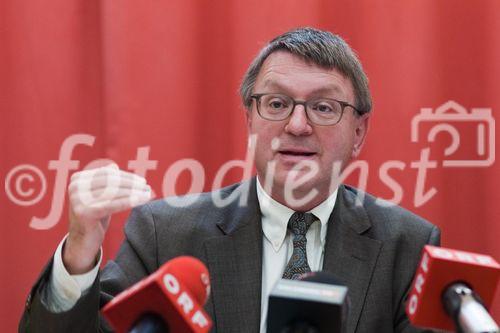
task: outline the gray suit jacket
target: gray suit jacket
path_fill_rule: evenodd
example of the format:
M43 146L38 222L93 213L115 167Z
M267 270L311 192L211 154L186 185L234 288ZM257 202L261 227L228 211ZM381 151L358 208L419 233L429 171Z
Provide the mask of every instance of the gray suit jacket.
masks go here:
M41 301L40 291L47 282L52 267L50 262L30 292L19 328L20 332L92 332L109 330L97 311L115 295L156 270L163 263L179 255L191 255L203 260L210 272L212 293L205 308L214 320L214 329L218 332L258 332L260 319L262 254L262 234L260 210L256 194L255 178L248 182L238 184L219 190L220 197L226 197L237 191L248 189L248 204L242 207L238 199L223 208L215 207L210 193L206 193L187 208L173 208L161 200L149 203L133 210L125 227L125 239L114 261L108 262L89 292L69 311L57 314L49 312ZM330 217L326 241L323 268L348 286L351 303L346 332L418 332L410 326L404 312L404 301L418 263L422 247L426 244L439 244L440 234L438 228L400 207L383 207L376 204L375 198L367 194L361 203L356 189L346 186L340 186L336 204Z

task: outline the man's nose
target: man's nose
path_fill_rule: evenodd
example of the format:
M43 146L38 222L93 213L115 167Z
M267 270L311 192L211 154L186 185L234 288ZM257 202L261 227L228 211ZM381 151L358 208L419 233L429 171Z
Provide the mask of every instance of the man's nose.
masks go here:
M287 125L285 127L285 131L293 135L297 136L310 135L312 132L312 128L308 120L305 108L303 105L296 105L296 106L290 117L289 117Z

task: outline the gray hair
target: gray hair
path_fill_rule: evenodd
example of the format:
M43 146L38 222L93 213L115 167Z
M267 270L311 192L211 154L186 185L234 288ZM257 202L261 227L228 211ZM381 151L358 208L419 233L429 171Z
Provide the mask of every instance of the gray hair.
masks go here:
M348 78L351 82L353 86L355 97L355 105L361 115L370 112L372 107L371 95L368 86L368 79L357 56L347 43L339 36L326 31L322 31L317 29L307 27L292 30L278 36L272 40L264 47L253 61L245 74L240 89L240 93L243 104L250 111L252 104L252 94L256 79L265 60L272 53L279 50L287 51L319 66L328 69L336 69Z

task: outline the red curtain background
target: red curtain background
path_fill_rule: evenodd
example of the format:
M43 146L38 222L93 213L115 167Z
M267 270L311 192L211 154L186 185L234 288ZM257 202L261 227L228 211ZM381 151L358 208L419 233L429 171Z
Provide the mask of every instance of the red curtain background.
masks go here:
M0 319L3 331L15 331L29 288L67 230L67 201L57 225L41 230L29 226L33 217L45 218L53 205L56 171L49 168L49 161L57 160L63 141L75 133L95 136L94 145L77 145L71 158L80 161L79 170L97 158L110 158L126 169L140 147L149 147L149 159L158 161L157 168L148 172L147 177L157 194L161 196L163 174L174 162L184 158L194 158L205 167L207 191L220 165L232 159L244 159L247 138L243 111L236 91L246 67L265 42L276 35L296 26L313 26L339 33L356 49L369 76L374 100L374 111L368 140L361 158L369 164L368 191L389 200L394 192L381 179L378 172L387 161L400 160L400 169L392 168L388 173L403 189L402 205L436 224L442 229L444 246L489 254L500 260L499 191L498 163L481 167L444 167L441 162L445 158L444 149L451 143L448 135L439 135L434 143L411 141L411 120L424 108L436 108L451 100L467 108L490 108L494 118L500 108L499 88L500 66L500 2L492 1L389 1L279 0L267 1L53 0L1 0L0 5L0 173L6 185L0 192L0 250L2 261L0 272ZM34 165L46 179L46 192L37 203L21 205L12 199L13 175L19 165ZM425 191L433 187L438 191L425 203L417 204L414 197L417 170L411 167L425 147L431 147L430 159L438 161L436 168L427 170ZM122 228L127 212L114 217L104 248L105 258L113 257L123 237ZM472 154L478 137L475 132L476 124L472 120L459 123L462 154ZM43 184L31 168L31 177L20 181L21 197L35 199ZM188 190L190 178L184 173L177 185L179 192ZM498 291L492 311L495 318L500 320L500 296ZM241 174L235 170L227 177L225 183L239 180ZM486 151L496 143L491 140L486 143ZM357 182L355 174L349 181Z

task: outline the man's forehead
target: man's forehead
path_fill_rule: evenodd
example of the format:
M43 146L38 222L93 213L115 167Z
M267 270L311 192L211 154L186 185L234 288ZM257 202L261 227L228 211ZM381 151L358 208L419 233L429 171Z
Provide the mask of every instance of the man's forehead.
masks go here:
M278 90L281 92L293 93L298 90L307 94L332 94L339 97L348 97L352 96L352 85L349 79L347 78L335 68L328 69L307 61L298 56L287 52L279 51L272 54L265 60L257 78L256 86L260 89L267 89ZM344 96L338 96L340 94Z
M262 82L262 87L265 88L280 90L293 90L293 87L288 87L290 82L285 81L277 80L273 78L265 78ZM327 93L344 93L345 91L339 85L332 83L324 83L314 88L309 92L318 94Z

